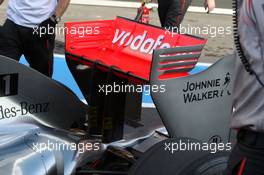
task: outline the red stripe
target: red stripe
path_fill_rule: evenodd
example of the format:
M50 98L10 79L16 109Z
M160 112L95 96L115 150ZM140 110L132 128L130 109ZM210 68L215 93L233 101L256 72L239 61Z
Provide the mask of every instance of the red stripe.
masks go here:
M49 58L48 65L48 72L50 78L51 76L51 60Z
M252 8L251 10L252 6L252 1L250 0L248 0L248 5L249 15L251 15L251 12Z
M182 12L184 12L184 8L186 3L186 0L184 0L183 4L182 5Z
M48 49L49 44L47 39L46 41L46 48Z
M237 175L243 175L243 173L246 163L246 159L245 157L242 161Z
M184 1L180 0L181 6L181 10L182 16L180 15L176 17L177 24L180 25L179 23L180 23L181 18L184 14L182 13L184 13L184 9L186 2L186 0L182 0Z
M48 63L48 76L51 77L51 61L49 58ZM49 49L49 41L47 38L46 43L46 47L48 51Z

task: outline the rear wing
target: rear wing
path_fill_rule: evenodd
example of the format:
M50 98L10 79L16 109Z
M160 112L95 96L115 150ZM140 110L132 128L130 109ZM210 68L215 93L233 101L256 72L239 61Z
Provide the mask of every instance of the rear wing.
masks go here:
M65 26L67 30L66 37L66 55L67 59L76 60L85 65L92 66L95 62L102 67L101 69L106 70L111 67L118 73L139 79L143 81L149 81L150 70L153 52L155 49L179 47L186 47L201 46L199 50L195 50L200 54L206 41L205 39L192 36L173 33L164 29L154 26L137 22L122 17L118 17L114 20L103 20L84 22L76 22L66 23ZM198 53L194 58L198 59L200 55ZM183 51L182 54L186 54Z

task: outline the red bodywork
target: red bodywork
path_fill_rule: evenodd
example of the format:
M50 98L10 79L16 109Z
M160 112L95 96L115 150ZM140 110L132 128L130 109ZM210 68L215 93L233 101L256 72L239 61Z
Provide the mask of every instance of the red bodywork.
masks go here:
M76 22L66 23L66 55L67 59L77 60L81 63L90 66L96 62L104 69L112 67L119 73L124 75L128 75L144 81L149 81L152 57L153 50L155 49L172 47L183 46L205 45L206 40L192 36L172 33L161 28L145 24L140 23L120 17L118 17L114 20L102 20L86 22Z

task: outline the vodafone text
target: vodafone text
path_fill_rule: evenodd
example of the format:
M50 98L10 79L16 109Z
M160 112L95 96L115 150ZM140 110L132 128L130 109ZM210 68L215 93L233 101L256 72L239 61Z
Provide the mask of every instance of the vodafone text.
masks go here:
M118 29L117 28L114 37L112 41L113 44L117 44L117 42L119 46L128 46L133 50L142 52L140 53L148 54L152 54L154 49L161 48L169 48L172 46L168 43L164 42L165 35L159 35L156 39L149 37L148 36L148 32L146 31L143 32L143 34L134 36L131 32L121 31Z

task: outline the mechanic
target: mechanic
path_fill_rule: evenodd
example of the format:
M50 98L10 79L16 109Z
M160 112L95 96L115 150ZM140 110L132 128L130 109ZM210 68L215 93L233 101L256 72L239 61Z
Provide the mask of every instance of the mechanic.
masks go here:
M0 55L6 56L18 61L23 54L31 67L44 74L47 76L51 77L53 72L53 53L55 42L55 29L56 25L60 20L67 8L70 0L42 0L38 1L28 0L9 0L7 11L7 18L4 24L0 29ZM2 4L4 0L0 0L0 5ZM40 30L43 33L40 36Z
M235 59L234 89L233 91L234 99L233 103L234 109L233 117L231 123L231 127L238 130L237 138L237 142L232 151L230 156L226 173L228 175L264 175L264 96L264 21L264 1L254 0L244 0L239 10L238 20L238 35L235 35L237 48L237 56Z
M192 1L193 0L158 0L159 8L158 6L158 11L161 24L161 26L167 29L168 30L173 30L172 28L177 29L179 28L181 23L188 8ZM212 11L215 7L215 0L205 0L204 5L205 8L208 9L208 13Z

